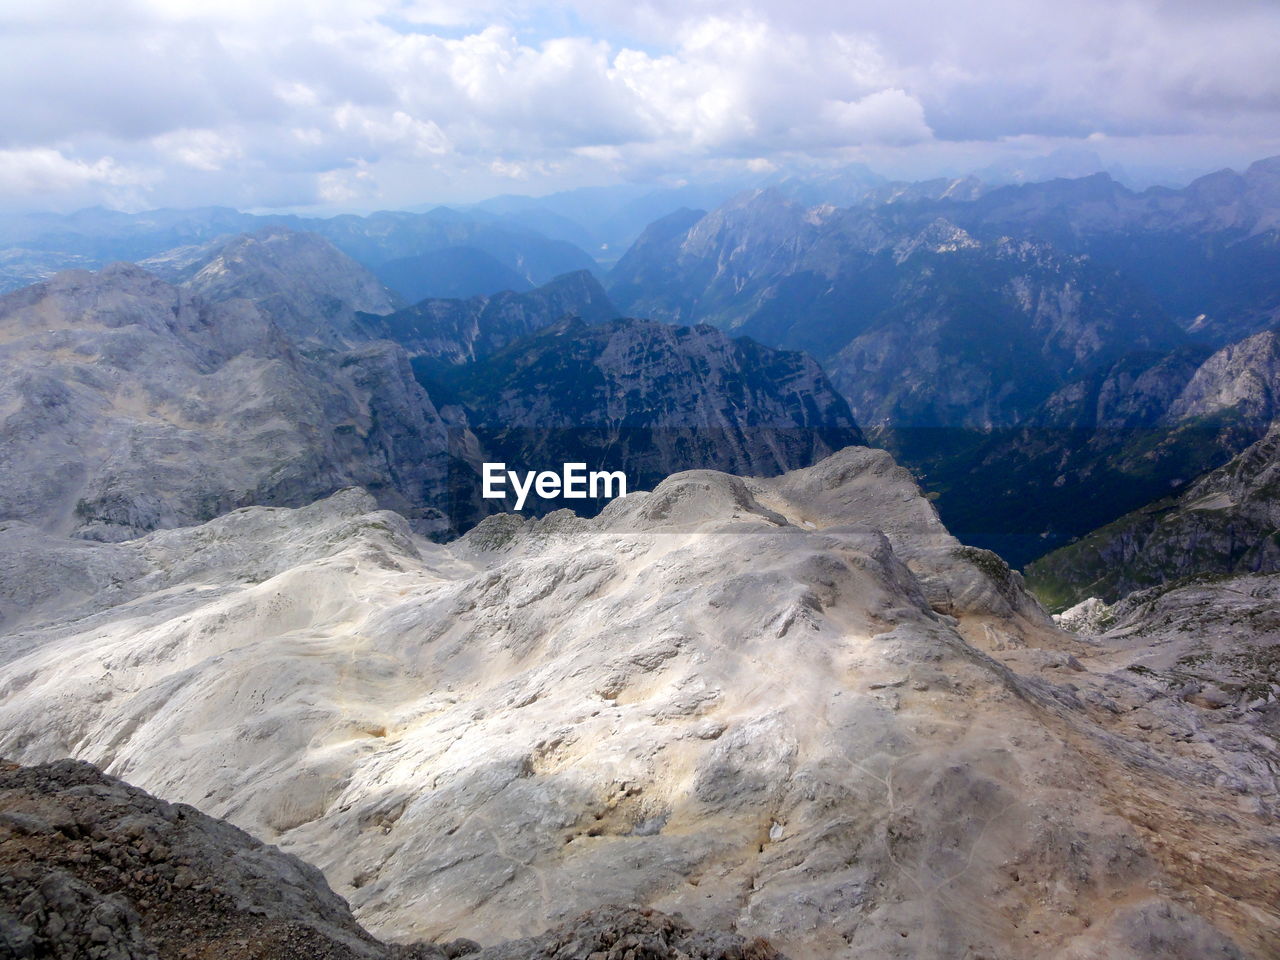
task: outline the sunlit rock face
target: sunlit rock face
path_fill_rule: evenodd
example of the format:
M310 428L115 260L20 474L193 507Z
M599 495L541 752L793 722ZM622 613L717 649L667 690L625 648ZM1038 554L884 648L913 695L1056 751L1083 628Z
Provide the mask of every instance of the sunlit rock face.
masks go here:
M120 544L73 544L15 524L2 533L26 557L24 581L0 580L5 599L42 589L41 574L76 586L74 599L46 589L44 607L10 617L0 647L0 753L29 763L70 754L166 798L190 802L315 863L380 938L470 937L485 943L538 932L597 905L629 901L683 914L697 927L766 936L790 957L1265 957L1278 946L1273 828L1264 808L1244 806L1163 734L1132 736L1114 718L1141 689L1095 662L1093 642L1059 631L998 558L955 542L907 473L882 452L852 446L809 468L762 480L694 470L612 503L598 518L493 516L450 545L428 544L357 489L297 510L253 508Z

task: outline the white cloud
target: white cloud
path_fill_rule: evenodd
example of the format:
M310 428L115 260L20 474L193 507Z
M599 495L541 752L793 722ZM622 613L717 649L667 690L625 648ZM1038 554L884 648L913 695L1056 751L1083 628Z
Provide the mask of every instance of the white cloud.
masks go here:
M1242 0L1208 6L1185 0L1078 0L983 0L961 6L939 0L899 0L892 4L781 0L668 0L537 3L532 0L277 0L127 0L111 5L54 0L12 0L0 10L0 94L8 108L0 139L9 179L54 204L128 188L163 202L354 203L374 195L387 204L412 203L523 176L530 187L738 164L738 169L777 167L793 156L949 157L1101 134L1100 148L1120 154L1140 143L1220 143L1239 153L1262 152L1280 135L1280 74L1272 66L1280 5Z
M358 160L351 168L326 171L316 177L318 197L324 203L341 207L362 200L378 196L378 185L367 163Z
M0 150L0 196L11 198L43 193L52 193L77 190L89 186L98 186L111 188L144 186L155 176L149 172L121 166L112 157L103 157L90 161L68 157L58 150L50 148L28 148L12 150Z
M228 164L243 157L245 151L238 138L232 132L207 129L197 130L180 129L155 137L152 141L161 154L196 170L207 172L220 171Z
M819 117L829 131L832 141L850 144L879 143L891 145L910 145L930 140L933 134L925 120L924 110L919 101L901 89L894 88L875 92L857 101L830 100L822 104Z

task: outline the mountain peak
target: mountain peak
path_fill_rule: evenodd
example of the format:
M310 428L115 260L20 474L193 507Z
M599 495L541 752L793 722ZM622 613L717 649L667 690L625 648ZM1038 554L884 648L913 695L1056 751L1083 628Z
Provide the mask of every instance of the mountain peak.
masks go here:
M373 274L320 235L273 223L249 233L219 239L201 246L180 248L143 261L143 265L211 300L247 299L260 305L286 332L299 339L315 339L335 345L359 336L354 313L384 314L394 310L394 299Z

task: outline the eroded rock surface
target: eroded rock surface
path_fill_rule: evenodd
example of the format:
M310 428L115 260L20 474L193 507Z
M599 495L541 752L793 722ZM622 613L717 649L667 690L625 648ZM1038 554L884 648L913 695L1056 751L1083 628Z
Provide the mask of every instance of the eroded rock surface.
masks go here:
M163 960L198 957L225 960L386 960L521 960L536 956L575 960L646 957L650 960L786 960L762 940L747 941L733 934L696 932L680 919L643 909L616 906L593 911L539 937L482 948L469 940L384 945L365 932L315 868L187 805L166 803L78 761L26 768L0 760L0 957L22 960Z
M1139 676L1109 667L1092 641L1059 631L997 558L956 543L908 475L883 452L851 447L808 469L761 481L696 470L614 503L597 518L496 516L451 545L426 544L355 491L299 511L243 509L210 525L84 549L117 566L119 583L86 574L79 608L29 618L0 643L0 752L30 763L74 754L171 800L189 802L316 864L375 936L407 940L531 938L593 908L623 902L683 915L693 928L765 937L791 957L1165 957L1168 943L1194 944L1199 956L1269 957L1280 947L1273 809L1264 753L1239 791L1225 790L1194 748L1123 721L1127 703L1150 700Z
M130 539L153 529L194 524L245 504L303 505L352 483L366 486L384 502L431 527L447 467L447 427L411 371L405 352L387 342L360 344L347 351L322 350L290 339L267 311L245 299L213 302L174 286L131 264L116 264L97 273L70 271L0 299L0 519L27 522L48 531L101 540Z

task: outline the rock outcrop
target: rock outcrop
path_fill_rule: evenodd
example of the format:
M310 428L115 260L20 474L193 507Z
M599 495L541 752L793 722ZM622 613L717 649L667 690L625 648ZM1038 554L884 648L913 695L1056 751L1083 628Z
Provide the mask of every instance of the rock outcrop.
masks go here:
M1211 576L1135 592L1110 606L1094 598L1081 604L1073 617L1065 612L1059 620L1077 630L1092 648L1087 661L1116 707L1112 719L1113 732L1141 749L1172 750L1184 763L1198 767L1200 777L1233 798L1237 808L1274 823L1280 812L1280 797L1276 792L1280 753L1276 747L1280 726L1280 577L1275 574L1246 574L1235 576Z
M596 910L535 938L482 948L471 940L404 944L382 944L363 930L317 869L189 806L166 803L80 762L66 761L39 767L23 767L0 760L0 956L17 960L175 960L197 956L233 960L457 960L523 960L536 956L575 960L644 956L653 960L784 960L765 942L723 933L696 932L680 919L637 908L613 907Z
M89 765L72 761L24 768L0 760L0 944L7 958L148 960L193 955L245 958L257 956L381 960L390 953L358 926L345 902L331 891L318 870L186 805L167 803L102 774Z
M1268 957L1280 946L1272 811L1277 790L1262 753L1238 791L1221 790L1217 761L1162 728L1133 735L1123 713L1152 696L1141 676L1094 665L1095 645L1057 630L998 558L957 544L907 474L883 452L851 447L810 468L763 480L695 470L613 503L596 518L495 516L448 546L415 541L404 521L354 490L299 511L247 508L200 527L162 532L125 544L28 543L28 556L48 556L50 577L74 567L84 596L61 610L50 600L0 640L0 753L30 763L74 754L172 801L190 802L316 864L375 936L407 940L529 938L612 902L681 913L692 928L766 937L789 956ZM567 927L538 948L567 957L565 943L595 943Z

